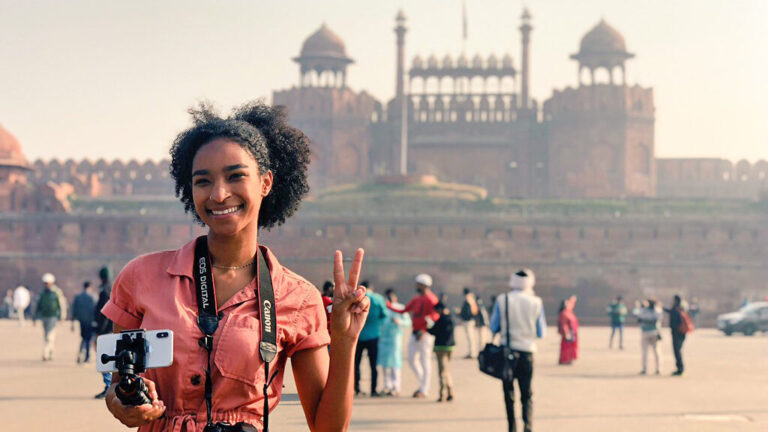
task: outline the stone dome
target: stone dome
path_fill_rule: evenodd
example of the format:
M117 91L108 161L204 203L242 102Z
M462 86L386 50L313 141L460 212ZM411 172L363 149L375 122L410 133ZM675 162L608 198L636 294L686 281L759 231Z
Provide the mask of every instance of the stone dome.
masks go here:
M625 60L632 58L635 55L627 52L624 37L614 28L608 24L605 20L601 20L598 24L585 34L581 41L579 52L570 56L571 58L578 61L581 67L586 67L592 69L603 67L610 69L617 66L623 66Z
M0 125L0 166L5 167L12 167L28 169L29 165L24 156L20 145L17 139L13 135Z
M301 57L322 57L344 59L348 58L343 40L323 23L321 27L304 41L300 52Z
M623 36L616 29L611 26L602 18L601 21L582 38L580 45L580 53L584 54L589 53L626 53L626 44Z
M446 55L443 59L442 64L443 68L448 69L449 69L453 68L454 65L452 57L450 55Z

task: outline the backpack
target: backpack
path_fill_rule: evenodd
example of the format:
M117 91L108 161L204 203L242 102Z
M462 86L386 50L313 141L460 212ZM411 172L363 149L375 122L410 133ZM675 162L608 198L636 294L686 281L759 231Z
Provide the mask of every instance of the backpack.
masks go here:
M693 321L689 314L683 308L678 308L679 313L681 321L678 328L678 332L685 334L691 333L695 328Z

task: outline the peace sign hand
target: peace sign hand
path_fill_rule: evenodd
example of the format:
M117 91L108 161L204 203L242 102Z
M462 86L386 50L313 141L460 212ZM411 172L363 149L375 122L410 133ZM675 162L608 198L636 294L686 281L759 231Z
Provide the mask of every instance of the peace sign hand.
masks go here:
M369 311L370 299L365 295L366 291L365 287L358 285L358 280L360 275L364 253L364 249L357 249L348 278L345 281L345 272L343 266L343 257L341 252L337 250L334 257L334 279L335 283L333 304L331 316L331 333L334 338L339 337L356 340L365 323Z

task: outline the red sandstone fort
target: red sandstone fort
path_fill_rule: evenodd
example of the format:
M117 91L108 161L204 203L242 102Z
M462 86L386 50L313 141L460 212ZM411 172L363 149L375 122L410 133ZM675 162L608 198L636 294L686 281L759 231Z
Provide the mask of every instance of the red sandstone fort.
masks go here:
M412 274L432 272L439 289L455 296L463 286L475 287L486 296L503 290L510 270L524 265L537 271L538 290L551 308L565 294L578 293L583 314L597 322L605 304L618 292L631 299L653 294L665 298L677 293L698 298L705 316L736 306L744 298L761 298L768 293L768 234L767 163L713 159L665 159L655 158L653 90L624 82L626 62L632 58L622 35L603 20L586 33L572 58L577 64L577 87L557 90L541 104L530 96L532 17L526 10L519 22L520 61L508 56L415 56L408 68L405 63L406 16L399 12L395 22L395 95L386 104L347 85L347 69L353 62L341 38L325 25L308 37L294 61L300 66L298 86L274 92L273 103L288 106L291 121L310 137L313 157L310 172L312 195L292 221L262 236L284 262L317 284L328 278L333 249L367 248L366 275L381 287L393 285L403 293L410 293ZM57 274L61 286L71 297L84 279L94 279L99 266L110 263L117 271L136 254L177 247L202 232L175 200L167 161L39 160L29 163L13 135L0 127L0 288L12 288L21 283L39 291L39 275L49 271ZM380 180L405 173L439 179L439 183L391 184Z

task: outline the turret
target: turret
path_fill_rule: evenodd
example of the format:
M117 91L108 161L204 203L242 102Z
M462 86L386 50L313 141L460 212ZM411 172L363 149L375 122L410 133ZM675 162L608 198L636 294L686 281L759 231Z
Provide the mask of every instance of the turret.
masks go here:
M531 16L527 8L525 8L521 17L522 22L520 29L522 38L521 73L521 107L525 109L529 108L530 101L529 93L530 61L530 34L533 28L530 23L532 17Z

